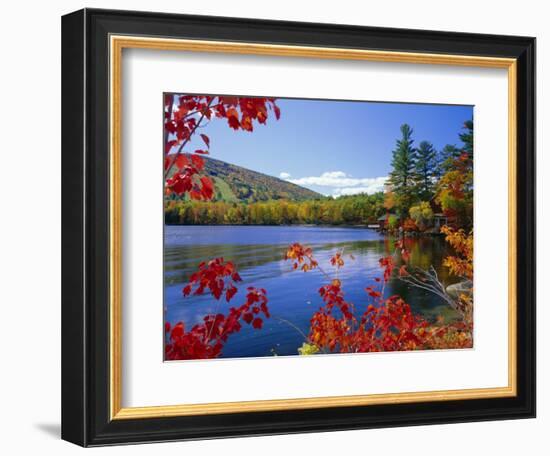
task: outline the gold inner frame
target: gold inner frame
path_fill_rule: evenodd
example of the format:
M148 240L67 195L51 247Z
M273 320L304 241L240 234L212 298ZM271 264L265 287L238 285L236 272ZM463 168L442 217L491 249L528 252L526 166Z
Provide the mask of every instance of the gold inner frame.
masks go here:
M110 248L110 419L127 419L184 416L229 413L369 405L507 397L517 396L516 349L516 325L517 307L516 274L517 251L516 246L517 233L516 220L516 163L517 147L516 138L517 116L517 63L515 59L476 56L397 52L281 45L125 36L111 35L110 41ZM504 387L436 391L288 399L140 407L122 407L122 337L122 258L121 254L122 216L122 186L121 103L122 85L121 70L123 49L143 49L279 56L325 59L354 60L495 68L508 69L508 181L509 185L508 206L508 385Z

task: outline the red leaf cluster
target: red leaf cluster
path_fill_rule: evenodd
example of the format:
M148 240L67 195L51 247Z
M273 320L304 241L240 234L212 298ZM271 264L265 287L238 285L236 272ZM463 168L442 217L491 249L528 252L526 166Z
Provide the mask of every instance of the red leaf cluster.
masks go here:
M226 315L221 313L206 315L203 319L203 323L197 324L186 332L184 322L179 322L173 327L167 322L165 329L169 339L165 345L165 360L205 359L216 358L222 354L222 350L230 335L240 331L242 327L241 320L255 329L261 329L263 324L262 315L269 319L268 301L266 290L249 287L247 291L245 303L238 307L231 307Z
M321 349L333 352L365 352L410 350L425 347L429 333L423 330L428 326L426 321L412 313L410 306L397 295L384 300L381 291L377 290L370 286L365 289L372 300L363 312L357 313L354 304L345 301L340 282L336 280L320 289L319 292L325 304L312 316L309 338L311 342ZM336 307L340 312L334 313Z
M306 272L317 267L319 263L312 257L312 248L306 247L299 243L293 243L286 251L284 259L287 260L291 260L293 265L293 269L298 269L299 266L302 271Z
M380 266L382 267L383 271L383 278L384 282L388 282L391 276L392 272L394 268L394 263L393 258L392 256L388 256L379 259Z
M253 287L247 287L245 303L237 307L230 307L227 313L209 314L203 317L203 322L195 325L187 331L183 322L178 322L173 326L167 322L165 328L167 339L165 346L165 360L202 359L214 358L221 355L222 350L230 335L240 331L242 327L242 321L256 329L261 329L263 325L263 317L269 318L268 300L266 290ZM191 275L190 281L183 289L184 296L195 295L201 295L208 291L217 301L224 297L227 302L231 301L238 291L235 284L242 280L233 263L222 258L217 258L207 262L201 263L197 271Z
M344 260L343 260L341 252L337 252L336 254L331 257L330 262L332 266L334 266L339 269L340 268L344 266Z
M346 319L353 319L353 314L351 313L352 305L344 300L344 294L341 287L341 281L335 278L330 284L324 286L319 289L319 294L324 302L325 304L324 312L330 315L336 307Z
M363 352L384 351L411 350L419 348L425 348L426 339L423 337L424 333L423 329L427 327L427 322L420 317L413 314L409 305L403 299L396 295L388 298L382 305L376 306L372 305L368 306L366 311L363 316L363 323L362 327L364 332L358 345L358 349Z
M171 177L167 177L166 182L166 190L168 194L173 193L179 195L188 194L193 200L210 200L214 194L214 186L212 181L209 177L200 175L205 165L204 159L198 155L190 155L178 154L173 161L165 160L165 166L169 166L175 165L178 169ZM195 151L198 153L204 151Z
M195 295L202 295L207 288L213 296L218 300L225 291L226 300L228 303L237 292L235 283L242 280L236 269L234 264L230 261L225 261L223 257L219 257L209 261L200 263L197 271L192 274L188 283L183 289L184 296L188 296L192 293Z
M187 194L194 200L211 200L214 195L214 185L211 179L206 176L200 175L204 167L204 161L199 155L209 154L210 138L204 134L199 134L207 149L198 149L191 153L184 150L197 130L205 121L209 121L214 118L226 119L230 127L236 130L253 131L254 122L265 124L271 109L278 120L280 116L280 111L276 104L276 99L272 98L233 97L165 94L164 99L165 167L166 194L174 193L179 196ZM172 174L174 166L178 169Z

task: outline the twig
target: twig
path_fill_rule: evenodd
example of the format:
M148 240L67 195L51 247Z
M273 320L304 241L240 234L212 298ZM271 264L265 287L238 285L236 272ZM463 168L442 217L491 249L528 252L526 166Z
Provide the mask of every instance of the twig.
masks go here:
M289 321L280 317L276 316L273 317L273 318L282 322L285 323L290 326L294 329L304 338L304 342L307 342L308 338L298 327Z
M170 96L170 100L168 113L168 117L171 121L172 117L174 100L174 96L172 93ZM165 129L164 134L165 132L164 139L164 145L165 147L168 139L168 131L165 125Z
M313 257L312 255L306 255L306 256L310 261L311 262L316 262L317 264L317 269L328 279L332 281L332 277L325 271Z
M439 281L437 272L433 266L430 266L430 271L425 271L419 268L415 268L409 275L402 277L398 277L401 281L417 288L423 289L436 295L443 299L443 300L455 310L463 314L458 303L453 300L447 293L443 284ZM418 276L422 276L426 279L424 281Z
M202 112L201 116L186 140L182 142L170 164L168 168L165 172L164 177L166 179L170 172L176 160L181 153L184 147L190 140L192 136L195 132L204 118L207 110L210 110L210 108L214 99L212 99L208 104L204 112Z

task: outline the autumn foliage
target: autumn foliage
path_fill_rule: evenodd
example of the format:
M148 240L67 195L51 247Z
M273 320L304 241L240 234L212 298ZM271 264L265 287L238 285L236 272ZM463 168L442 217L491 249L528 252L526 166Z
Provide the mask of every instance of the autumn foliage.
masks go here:
M254 128L254 123L265 124L268 118L272 114L279 120L280 111L274 98L262 98L196 95L178 95L166 93L164 97L164 136L165 140L164 161L165 190L167 195L174 193L178 195L188 194L192 200L210 200L214 194L214 184L209 177L201 174L206 165L202 156L210 153L210 138L204 134L200 134L203 147L190 149L190 142L197 130L213 119L220 119L225 120L231 129L252 132Z
M230 308L227 314L220 313L204 315L202 323L194 325L188 331L183 322L178 322L173 326L167 322L165 328L167 335L167 341L165 345L165 360L203 359L219 357L226 342L231 335L240 331L243 324L251 325L255 329L261 329L263 325L263 318L269 318L268 300L266 290L248 286L244 303L239 306ZM229 303L237 293L238 289L235 284L242 281L232 262L226 261L222 258L216 258L207 263L201 263L197 272L192 275L189 282L183 289L183 296L210 294L218 301L223 298Z
M456 218L459 224L471 226L473 213L473 160L468 153L462 152L452 163L452 168L443 175L439 182L435 200L441 207L447 216Z
M473 233L467 235L463 229L455 230L447 226L441 227L441 232L446 235L445 239L454 249L458 255L449 256L445 258L444 265L447 266L454 275L471 280L473 279Z
M288 249L285 255L285 260L291 260L293 269L300 269L305 272L312 269L316 268L318 265L317 261L313 259L312 254L312 249L304 246L299 243L293 243Z
M352 303L346 299L341 280L334 278L327 284L322 286L318 291L323 304L311 318L308 339L300 349L300 353L346 353L392 351L443 348L464 348L472 346L471 328L464 322L445 324L441 321L434 324L413 313L410 306L398 294L384 298L385 286L394 274L401 275L408 274L405 264L397 267L398 261L390 255L379 259L382 275L374 279L377 286L366 286L365 291L365 301L360 303ZM286 254L285 259L305 258L318 266L311 249L300 244L292 244ZM403 246L402 240L396 243L396 252L404 262L409 260L409 253ZM344 266L343 254L338 252L328 261L338 269ZM305 273L310 269L301 267Z
M448 267L452 274L467 280L473 285L473 249L474 245L473 236L473 231L468 234L462 229L453 229L445 225L440 231L446 235L446 240L454 249L457 254L447 256L444 260L443 264ZM465 321L471 324L473 317L473 289L468 292L463 292L458 295L458 303L459 309L464 316Z
M196 295L202 295L207 288L214 297L218 301L224 292L228 303L236 293L237 289L234 283L242 281L234 265L231 261L226 261L222 258L215 258L207 263L205 262L200 263L197 271L191 275L189 283L183 289L184 296L189 296L192 292Z

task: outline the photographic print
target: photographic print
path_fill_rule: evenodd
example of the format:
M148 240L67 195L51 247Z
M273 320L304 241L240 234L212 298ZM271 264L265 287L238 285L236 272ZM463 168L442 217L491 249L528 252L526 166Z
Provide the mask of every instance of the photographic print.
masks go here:
M525 37L142 12L82 9L62 18L62 350L62 439L83 446L125 444L527 418L536 417L536 367L535 38ZM254 382L243 381L253 369ZM281 377L303 380L281 382Z
M473 189L474 141L473 106L235 96L206 94L164 93L164 361L254 357L303 356L441 349L473 348Z

